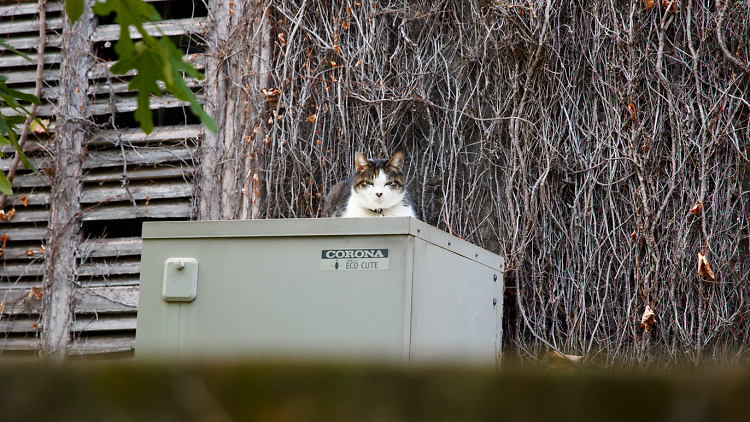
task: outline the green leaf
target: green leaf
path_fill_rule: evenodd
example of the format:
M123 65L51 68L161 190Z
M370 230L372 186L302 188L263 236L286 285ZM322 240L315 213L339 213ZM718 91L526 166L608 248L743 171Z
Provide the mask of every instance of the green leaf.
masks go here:
M15 99L31 103L38 105L41 105L41 102L39 98L32 94L28 94L15 90L11 89L7 89L7 93L15 98Z
M10 182L5 175L4 172L0 171L0 192L8 196L12 195L11 183Z
M161 16L153 6L140 0L107 0L103 2L97 2L92 9L97 15L106 16L114 12L117 15L114 21L120 25L120 36L118 41L115 46L115 50L120 57L132 55L135 48L133 40L130 38L129 27L134 25L145 41L151 44L155 44L154 38L150 36L143 27L143 24L150 21L156 21L161 20Z
M0 46L24 58L29 62L33 62L33 61L30 56L22 52L17 51L16 49L11 46L5 41L1 39L0 40Z
M22 149L18 143L15 126L17 124L23 123L25 120L25 116L5 116L0 113L0 134L6 135L11 144L18 155L25 169L30 170L37 171L25 155Z
M208 129L215 133L219 130L215 122L205 111L191 90L186 84L180 70L184 71L186 75L199 79L203 79L203 77L191 64L187 63L182 60L182 51L177 48L168 38L163 37L160 41L169 52L168 61L170 65L168 68L173 73L172 78L172 84L166 84L167 91L171 93L180 100L189 101L191 110L201 121Z
M132 90L138 90L138 107L134 116L144 132L149 133L153 130L152 113L150 109L150 95L162 96L163 92L156 81L162 80L167 91L182 101L189 102L191 111L198 116L207 128L215 133L218 129L215 121L208 115L184 81L183 71L186 75L199 79L204 78L192 65L183 61L183 53L166 37L157 40L146 32L143 26L144 22L160 20L160 16L154 7L140 0L106 0L95 5L93 9L96 14L106 16L113 12L117 14L115 21L120 24L120 37L115 47L119 60L110 70L116 74L124 74L132 70L137 71L127 87ZM141 41L135 42L130 38L129 26L135 27L142 37Z
M74 23L82 16L84 9L84 0L65 0L66 12L71 22Z
M128 87L131 90L138 90L138 107L134 115L135 119L139 122L143 131L149 133L153 130L153 126L152 114L150 108L150 93L158 96L162 96L163 92L157 83L157 79L166 79L163 73L162 60L159 54L148 48L144 42L140 41L135 44L134 54L129 57L123 57L110 69L114 73L118 73L123 74L132 69L136 69L137 73L130 81Z

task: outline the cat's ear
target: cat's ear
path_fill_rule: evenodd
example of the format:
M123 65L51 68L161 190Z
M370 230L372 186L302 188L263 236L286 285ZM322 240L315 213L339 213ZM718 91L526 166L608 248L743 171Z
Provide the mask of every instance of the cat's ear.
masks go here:
M363 170L368 167L372 165L371 164L363 154L359 152L355 152L355 159L356 169L358 172Z
M388 161L387 166L391 167L401 172L403 168L403 154L402 152L398 152Z

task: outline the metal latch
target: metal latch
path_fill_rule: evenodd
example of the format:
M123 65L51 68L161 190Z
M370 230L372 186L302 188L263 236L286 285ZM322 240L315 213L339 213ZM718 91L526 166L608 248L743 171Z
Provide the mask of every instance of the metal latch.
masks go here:
M193 258L169 258L165 263L164 272L162 296L165 301L172 302L188 302L192 301L196 298L198 274L198 261Z

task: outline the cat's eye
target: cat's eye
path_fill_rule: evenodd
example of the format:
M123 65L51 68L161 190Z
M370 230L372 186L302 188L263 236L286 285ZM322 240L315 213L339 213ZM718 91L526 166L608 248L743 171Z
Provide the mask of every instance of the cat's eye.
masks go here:
M390 181L386 183L385 182L385 186L388 186L392 184L394 182Z
M368 185L373 185L373 182L371 181L366 181L365 183Z

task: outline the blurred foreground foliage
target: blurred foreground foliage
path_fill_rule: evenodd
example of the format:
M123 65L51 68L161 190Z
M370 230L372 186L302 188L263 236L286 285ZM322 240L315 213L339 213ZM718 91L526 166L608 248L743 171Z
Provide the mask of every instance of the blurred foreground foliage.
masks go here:
M0 376L8 387L0 396L1 419L7 421L108 421L113 420L210 421L426 421L553 420L558 421L645 420L704 420L721 421L744 420L746 398L750 392L750 376L746 374L670 377L666 375L609 375L597 373L507 373L453 368L406 370L370 367L315 367L291 365L254 366L246 365L206 365L190 367L117 365L113 366L72 366L0 366Z

